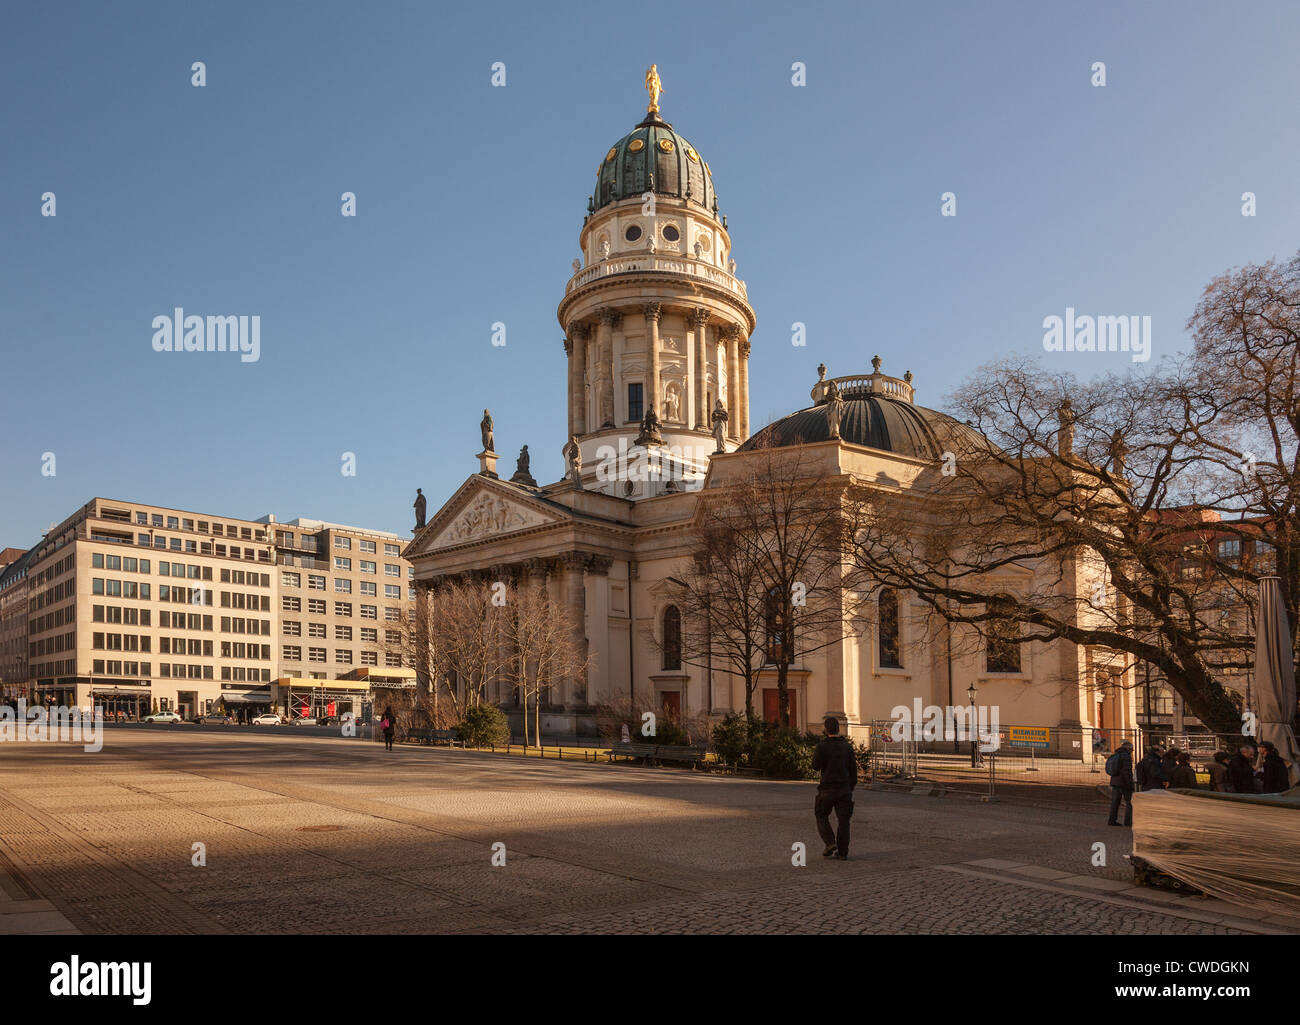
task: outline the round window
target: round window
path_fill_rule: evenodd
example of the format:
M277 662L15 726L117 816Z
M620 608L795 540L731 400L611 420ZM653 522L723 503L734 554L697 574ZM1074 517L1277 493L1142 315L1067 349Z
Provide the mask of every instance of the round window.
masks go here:
M678 229L673 225L670 224L664 227L662 233L664 238L670 242L675 242L679 240L680 236Z
M637 241L642 236L642 230L640 226L634 224L627 227L625 234L626 241L631 242Z

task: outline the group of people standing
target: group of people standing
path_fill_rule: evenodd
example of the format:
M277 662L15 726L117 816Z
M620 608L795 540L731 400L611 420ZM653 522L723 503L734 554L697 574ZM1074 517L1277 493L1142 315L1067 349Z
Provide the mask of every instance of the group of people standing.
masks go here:
M1124 826L1132 826L1131 796L1135 790L1146 791L1165 789L1196 789L1200 786L1189 752L1155 742L1150 745L1142 759L1134 767L1132 742L1126 740L1107 761L1106 768L1110 776L1111 801L1108 825L1119 826L1118 816L1121 804L1126 808ZM1245 743L1231 756L1225 751L1216 752L1205 768L1209 776L1209 789L1229 793L1282 793L1290 788L1288 767L1272 742L1264 741L1257 744Z

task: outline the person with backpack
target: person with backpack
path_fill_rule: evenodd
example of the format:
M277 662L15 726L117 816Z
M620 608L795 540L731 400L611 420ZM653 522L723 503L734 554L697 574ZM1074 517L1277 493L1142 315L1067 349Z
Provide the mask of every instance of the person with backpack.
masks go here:
M1167 780L1163 767L1161 746L1157 743L1153 743L1146 752L1136 769L1136 785L1142 791L1147 791L1163 789Z
M1186 752L1180 751L1177 755L1175 766L1170 776L1169 785L1171 789L1197 789L1198 785L1195 771L1190 763L1190 755Z
M1125 819L1123 826L1132 828L1132 795L1134 791L1134 782L1132 756L1133 746L1130 741L1125 740L1115 752L1106 761L1105 768L1110 777L1111 801L1108 825L1119 826L1118 814L1121 803L1125 805Z
M384 739L386 750L392 751L395 732L395 719L390 706L386 706L380 724Z

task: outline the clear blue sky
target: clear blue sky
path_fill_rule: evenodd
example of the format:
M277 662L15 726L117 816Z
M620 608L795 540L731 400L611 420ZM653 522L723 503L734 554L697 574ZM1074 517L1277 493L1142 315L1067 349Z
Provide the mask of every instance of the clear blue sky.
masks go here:
M821 360L837 375L864 370L878 351L888 372L915 371L920 403L935 406L982 362L1013 351L1042 352L1043 317L1065 311L1151 315L1156 357L1186 346L1185 321L1206 282L1230 266L1292 254L1300 246L1299 5L1290 3L654 3L49 3L8 2L0 45L0 545L32 545L43 527L97 494L230 515L308 516L407 532L417 485L435 509L476 467L480 410L492 407L506 474L526 442L539 480L560 477L567 377L556 313L599 160L644 113L643 70L657 61L664 84L663 113L710 163L758 321L751 363L753 426L805 405ZM178 305L195 314L260 314L262 359L153 352L151 320ZM1084 373L1128 358L1070 355L1066 366ZM940 193L956 192L958 216L940 218ZM791 347L791 322L807 323L808 347ZM357 194L358 217L340 217L342 192ZM1258 217L1241 217L1242 192L1258 194ZM190 86L192 61L206 61L207 87ZM490 86L490 65L506 62L507 87ZM507 346L490 346L492 322L507 323ZM1089 85L1095 60L1107 63L1107 87ZM807 63L807 87L791 86L792 62ZM57 217L40 216L40 196L56 193ZM340 474L342 452L356 453L357 476ZM56 477L40 475L45 451L56 454Z

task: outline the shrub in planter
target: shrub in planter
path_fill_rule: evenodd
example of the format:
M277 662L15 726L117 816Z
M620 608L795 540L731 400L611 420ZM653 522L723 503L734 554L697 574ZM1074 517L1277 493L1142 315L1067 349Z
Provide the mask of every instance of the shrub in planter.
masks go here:
M811 765L813 749L798 731L791 729L773 729L765 733L755 752L753 762L767 777L782 779L807 779L816 777Z
M730 766L738 766L744 756L750 752L750 726L741 715L733 713L727 715L713 727L712 734L713 747L721 762Z
M660 716L656 724L656 734L652 737L634 737L634 739L645 743L653 743L663 745L687 745L691 742L687 730L678 722Z
M466 745L477 747L507 744L511 737L511 732L506 714L496 706L490 705L470 706L465 711L463 721L456 727L459 739Z

